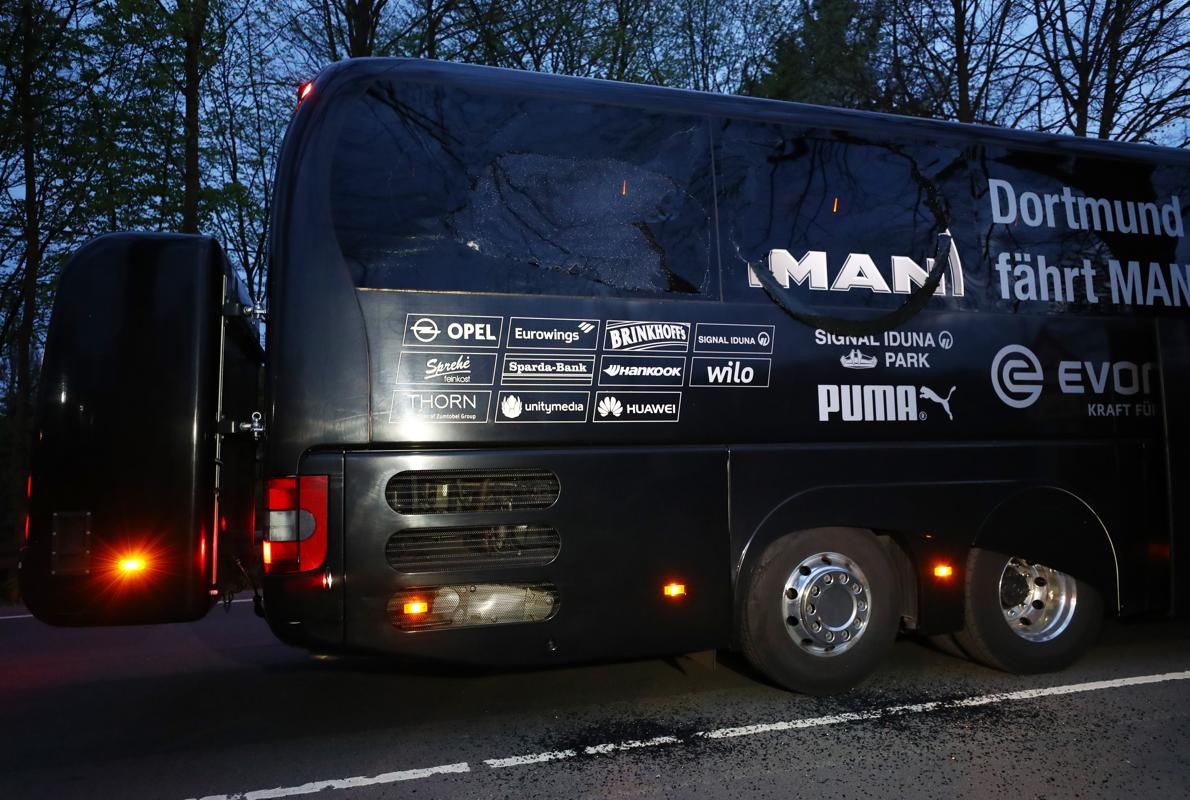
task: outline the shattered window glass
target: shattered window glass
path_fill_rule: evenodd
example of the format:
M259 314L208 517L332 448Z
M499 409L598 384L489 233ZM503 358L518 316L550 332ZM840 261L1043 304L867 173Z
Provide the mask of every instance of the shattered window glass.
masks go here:
M363 287L543 294L718 298L717 264L712 243L713 190L708 124L704 118L545 97L475 92L461 87L381 80L352 102L346 114L334 156L331 186L332 209L338 242L356 284Z

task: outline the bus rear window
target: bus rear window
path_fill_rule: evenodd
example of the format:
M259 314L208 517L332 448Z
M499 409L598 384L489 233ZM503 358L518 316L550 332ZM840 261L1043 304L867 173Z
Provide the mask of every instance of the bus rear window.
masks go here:
M708 124L702 117L665 114L544 97L480 93L446 85L380 80L348 104L334 155L331 184L333 218L339 246L357 287L595 296L718 298L719 288L712 239L713 190Z

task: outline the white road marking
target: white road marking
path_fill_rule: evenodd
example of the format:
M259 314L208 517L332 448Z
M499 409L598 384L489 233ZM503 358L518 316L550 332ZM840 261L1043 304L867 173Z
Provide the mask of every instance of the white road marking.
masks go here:
M948 701L936 701L805 719L757 724L739 727L723 728L694 734L694 736L710 739L730 738L771 732L802 729L902 715L928 712L941 709L974 707L1007 702L1073 694L1181 680L1190 680L1190 671L1160 674L1108 680L991 694Z
M790 731L878 719L886 717L972 707L1176 681L1190 680L1190 670L989 694L952 700L930 701L834 715L721 728L692 734L690 739L727 739L774 732ZM371 777L357 777L308 783L298 786L259 790L229 795L210 795L200 800L268 800L331 790L357 788L425 778L441 774L471 772L469 763L460 763L388 773ZM525 755L483 760L484 765L496 769L560 761L576 757L578 753L574 748ZM587 746L581 751L586 755L608 755L631 750L667 744L680 744L684 741L678 736L659 736L646 740L636 740Z
M671 736L660 736L645 741L633 740L617 743L610 743L584 747L584 753L588 755L605 754L639 748L678 743L682 741L677 737Z
M421 779L440 774L461 773L469 772L470 768L467 762L386 773L369 777L364 776L313 782L297 786L259 790L229 795L211 795L199 800L265 800L317 793L328 790L351 789Z
M569 750L553 751L527 755L485 760L484 763L491 768L501 768L548 762L570 758L577 755L575 750Z

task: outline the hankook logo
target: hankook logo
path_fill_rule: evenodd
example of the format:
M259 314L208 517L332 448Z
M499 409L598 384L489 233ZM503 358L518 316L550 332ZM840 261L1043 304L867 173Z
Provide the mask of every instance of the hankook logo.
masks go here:
M1024 409L1034 404L1041 395L1044 377L1040 361L1034 353L1026 347L1014 344L1005 346L998 351L992 362L990 374L994 391L1001 401L1010 407L1018 409Z

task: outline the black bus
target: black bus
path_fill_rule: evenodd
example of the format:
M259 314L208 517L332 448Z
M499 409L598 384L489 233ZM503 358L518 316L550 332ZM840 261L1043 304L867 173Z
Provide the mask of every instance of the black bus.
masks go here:
M1019 673L1063 668L1091 644L1105 615L1184 612L1188 582L1186 404L1190 391L1190 153L633 85L405 59L360 59L328 67L304 94L279 156L264 350L259 349L254 310L214 241L201 237L119 233L86 245L62 274L43 366L22 584L31 611L48 623L84 625L191 620L206 612L234 560L263 559L263 614L282 640L319 651L367 651L480 665L533 665L738 648L774 683L809 693L838 690L864 679L901 631L942 638L984 664Z

